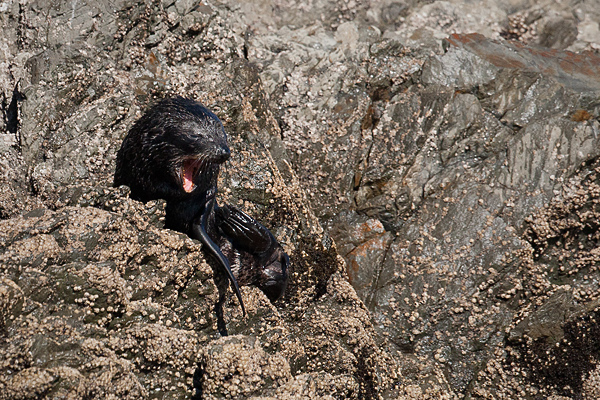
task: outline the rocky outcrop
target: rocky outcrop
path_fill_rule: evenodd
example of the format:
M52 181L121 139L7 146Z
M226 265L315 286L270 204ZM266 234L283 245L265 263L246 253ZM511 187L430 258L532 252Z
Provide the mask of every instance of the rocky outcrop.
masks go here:
M591 1L558 3L529 1L465 3L458 1L315 2L303 7L291 2L94 1L82 2L4 2L0 7L4 35L0 40L0 86L3 92L0 167L0 398L405 398L597 398L598 315L600 284L597 278L600 104L598 10ZM234 297L225 305L226 338L219 335L214 305L227 280L207 262L199 242L163 228L164 204L160 200L144 204L130 200L126 188L111 188L116 152L129 127L154 100L174 93L196 98L223 120L233 154L219 181L219 201L237 205L270 228L290 256L293 273L285 296L273 305L256 287L242 287L248 314L244 319Z

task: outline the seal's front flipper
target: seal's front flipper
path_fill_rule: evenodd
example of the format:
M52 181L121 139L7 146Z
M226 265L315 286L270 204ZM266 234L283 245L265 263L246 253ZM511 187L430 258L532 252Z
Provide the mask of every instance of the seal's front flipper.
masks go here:
M201 216L199 221L195 221L192 225L192 231L196 239L200 240L220 262L224 268L233 287L236 295L240 303L244 317L246 314L245 307L242 298L238 283L233 273L229 262L220 249L209 236L206 229L209 215L213 210L215 201L213 197L207 201L204 211Z

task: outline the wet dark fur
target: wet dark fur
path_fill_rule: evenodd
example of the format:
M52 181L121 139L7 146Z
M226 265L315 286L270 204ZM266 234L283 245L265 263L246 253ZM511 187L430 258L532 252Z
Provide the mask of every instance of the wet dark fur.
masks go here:
M165 226L202 241L225 268L243 309L243 304L236 279L243 284L255 284L273 301L282 295L287 283L289 259L269 230L246 214L227 204L221 208L216 203L217 182L220 165L228 159L230 154L223 126L218 118L202 105L192 100L177 97L163 100L146 112L132 127L118 152L114 186L125 185L131 187L131 198L144 202L161 198L167 200ZM181 174L182 162L191 159L198 160L199 167L193 181L195 188L189 193L184 190Z

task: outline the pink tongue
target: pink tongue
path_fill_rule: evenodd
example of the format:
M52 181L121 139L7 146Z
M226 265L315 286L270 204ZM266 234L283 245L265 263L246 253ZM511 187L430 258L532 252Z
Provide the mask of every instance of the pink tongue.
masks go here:
M189 167L186 162L183 167L183 187L186 192L189 193L194 189L193 176L193 168L189 168Z

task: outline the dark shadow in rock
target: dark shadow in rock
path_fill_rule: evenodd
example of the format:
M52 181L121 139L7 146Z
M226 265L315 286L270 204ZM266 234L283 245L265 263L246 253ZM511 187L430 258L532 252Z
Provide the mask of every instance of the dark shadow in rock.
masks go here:
M563 325L564 337L559 343L548 343L548 339L543 337L529 342L524 342L513 347L516 351L507 358L506 365L517 364L524 370L529 372L526 377L531 383L537 386L553 387L559 395L582 399L583 382L591 371L595 369L597 365L595 359L600 353L600 311L596 310L589 315L580 317Z
M191 400L202 400L203 398L202 381L202 376L204 373L204 365L200 364L199 364L196 369L193 376L193 386L192 391L193 389L194 393L191 398Z
M6 102L6 98L3 99L2 106L4 113L4 118L6 129L9 133L17 134L17 144L19 150L21 146L21 139L19 134L18 136L19 119L18 102L26 100L25 95L18 90L19 84L18 81L15 85L10 103L7 106Z

